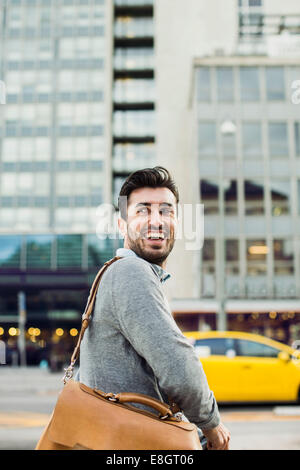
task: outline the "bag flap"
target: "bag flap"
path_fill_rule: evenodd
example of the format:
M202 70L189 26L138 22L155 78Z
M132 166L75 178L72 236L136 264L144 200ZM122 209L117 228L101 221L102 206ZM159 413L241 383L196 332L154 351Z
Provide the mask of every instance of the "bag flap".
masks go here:
M183 449L199 449L199 441L196 427L192 423L158 419L156 415L141 410L135 407L109 401L96 394L91 388L70 379L60 393L53 415L52 421L49 427L49 440L70 448L119 450L126 449L136 450L143 449Z

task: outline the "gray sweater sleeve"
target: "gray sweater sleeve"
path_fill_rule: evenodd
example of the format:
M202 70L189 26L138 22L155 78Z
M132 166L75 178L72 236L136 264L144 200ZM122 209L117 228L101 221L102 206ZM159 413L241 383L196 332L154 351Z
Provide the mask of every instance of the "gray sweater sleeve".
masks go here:
M131 344L138 354L144 358L153 371L161 390L179 405L186 417L202 429L211 429L219 424L220 418L217 405L212 392L209 388L203 368L191 345L176 324L165 301L158 277L154 273L150 264L138 258L129 257L115 264L112 275L112 297L114 310L121 332Z

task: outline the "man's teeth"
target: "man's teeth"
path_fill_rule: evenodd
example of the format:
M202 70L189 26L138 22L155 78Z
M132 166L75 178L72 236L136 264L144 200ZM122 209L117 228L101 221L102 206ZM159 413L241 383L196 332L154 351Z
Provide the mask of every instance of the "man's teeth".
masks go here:
M147 238L150 239L164 239L164 234L160 233L162 234L156 233L151 233L147 235Z

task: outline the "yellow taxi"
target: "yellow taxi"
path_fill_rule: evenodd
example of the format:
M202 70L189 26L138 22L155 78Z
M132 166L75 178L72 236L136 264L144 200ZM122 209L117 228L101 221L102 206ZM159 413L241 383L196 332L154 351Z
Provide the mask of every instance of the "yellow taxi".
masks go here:
M218 332L214 331L204 332L195 331L184 333L194 347L206 374L209 385L218 402L276 402L280 401L295 402L300 401L300 352L286 345L263 336L254 334L234 331Z

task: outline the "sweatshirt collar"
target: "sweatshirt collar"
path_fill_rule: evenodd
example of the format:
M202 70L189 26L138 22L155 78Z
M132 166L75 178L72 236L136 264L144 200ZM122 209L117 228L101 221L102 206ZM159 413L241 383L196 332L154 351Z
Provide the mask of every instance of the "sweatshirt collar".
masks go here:
M156 264L152 263L150 263L152 267L153 267L159 278L161 283L165 282L165 281L171 277L171 275L160 266ZM139 257L133 250L124 248L118 248L116 251L116 256L124 257L131 256Z

